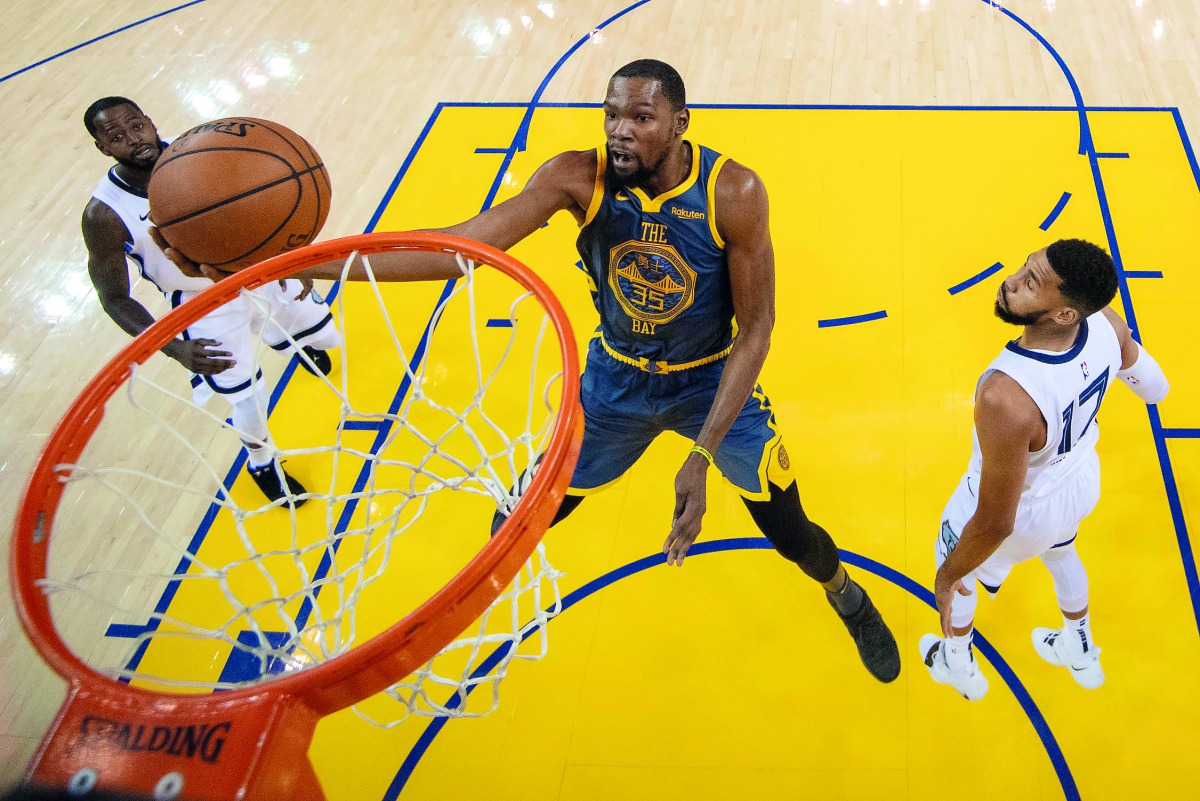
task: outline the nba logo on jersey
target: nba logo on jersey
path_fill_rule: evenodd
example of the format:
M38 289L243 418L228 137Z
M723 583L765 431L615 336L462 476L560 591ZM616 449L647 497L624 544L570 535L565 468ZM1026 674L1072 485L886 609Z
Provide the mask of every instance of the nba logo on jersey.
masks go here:
M1088 367L1086 362L1081 362L1081 368L1084 379L1088 379L1089 375Z

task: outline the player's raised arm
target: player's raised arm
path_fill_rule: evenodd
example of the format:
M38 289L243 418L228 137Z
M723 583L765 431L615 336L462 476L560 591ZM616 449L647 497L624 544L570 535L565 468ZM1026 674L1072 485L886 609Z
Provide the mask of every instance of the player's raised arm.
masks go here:
M507 250L540 228L558 211L567 210L581 223L591 195L596 167L594 151L568 151L551 158L537 170L519 194L462 222L443 228L425 230L450 234L485 243L501 250ZM451 279L461 277L462 273L452 255L417 251L388 251L369 255L375 280L396 282ZM156 229L151 229L151 234L170 260L187 274L203 274L215 280L222 278L224 273L207 265L197 265L168 245ZM342 278L345 262L337 260L305 268L291 276L296 278L337 280ZM366 280L366 272L361 264L353 264L348 273L349 280Z
M1105 316L1113 326L1121 343L1122 369L1116 374L1138 397L1148 404L1157 404L1165 398L1169 390L1169 384L1164 372L1153 357L1134 339L1126 322L1109 306L1102 310Z
M1029 460L1030 450L1039 450L1046 437L1045 423L1035 402L1013 378L1001 372L992 372L981 384L976 401L974 419L982 460L976 511L963 528L957 543L937 572L935 583L935 597L941 617L944 636L951 637L950 602L954 592L969 594L972 589L961 586L961 579L984 562L1012 532Z
M734 310L738 332L720 380L715 398L704 425L696 439L697 448L714 454L754 388L768 351L774 320L774 253L769 231L768 200L764 183L752 170L731 161L726 164L718 176L714 206L718 231L725 243ZM668 564L681 564L688 549L699 535L706 506L706 473L710 462L698 451L692 451L686 459L675 480L676 500L672 528L664 545Z

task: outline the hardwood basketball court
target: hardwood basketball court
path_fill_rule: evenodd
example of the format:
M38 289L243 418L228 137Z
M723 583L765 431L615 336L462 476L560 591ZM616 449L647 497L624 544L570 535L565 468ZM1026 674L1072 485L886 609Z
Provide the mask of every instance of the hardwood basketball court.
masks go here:
M590 499L544 539L570 606L550 624L548 657L512 667L493 715L436 726L419 717L385 732L346 711L322 722L310 753L329 798L455 798L486 788L497 798L910 798L944 787L947 777L1019 797L1111 799L1187 794L1200 693L1188 673L1199 655L1196 572L1188 536L1200 487L1199 386L1190 374L1200 282L1192 265L1200 188L1188 131L1198 129L1196 10L1185 2L1007 3L1002 10L979 0L760 3L740 2L547 3L480 8L472 3L245 6L220 0L185 5L116 3L87 13L22 5L9 17L16 35L0 62L0 96L16 125L0 138L5 198L0 224L4 253L0 363L5 508L14 509L34 457L73 396L126 338L99 308L87 278L78 217L106 164L81 126L82 109L107 93L134 97L167 135L204 119L237 113L276 119L304 134L327 159L335 200L325 236L446 225L514 192L550 154L602 144L598 104L611 71L637 57L662 57L683 73L694 117L689 136L756 169L770 191L778 276L778 321L762 383L776 410L809 514L830 530L900 640L904 671L891 686L870 679L816 587L765 546L733 491L714 479L701 544L680 571L644 561L659 551L671 511L671 482L686 442L664 436L617 486ZM928 679L915 643L938 622L929 604L938 516L969 455L972 393L977 376L1012 333L990 313L997 281L1048 241L1075 235L1108 247L1124 272L1119 308L1172 379L1169 399L1150 412L1124 387L1112 392L1102 415L1103 498L1079 537L1108 683L1090 694L1034 654L1028 630L1058 624L1051 583L1036 563L1016 569L997 600L981 600L977 623L990 696L972 705ZM62 699L62 687L26 645L7 602L0 623L11 646L0 660L0 758L5 786L16 781ZM596 321L573 246L575 226L565 215L512 251L549 281L570 312L582 348ZM312 388L301 375L290 377L271 419L278 440L307 437ZM391 293L403 336L428 322L428 297ZM456 548L487 535L479 508L463 505ZM161 356L151 364L159 381L185 388L183 369ZM109 525L98 520L90 550L104 550ZM396 376L379 375L379 392L395 390ZM152 286L136 292L158 314ZM215 529L203 547L222 547Z

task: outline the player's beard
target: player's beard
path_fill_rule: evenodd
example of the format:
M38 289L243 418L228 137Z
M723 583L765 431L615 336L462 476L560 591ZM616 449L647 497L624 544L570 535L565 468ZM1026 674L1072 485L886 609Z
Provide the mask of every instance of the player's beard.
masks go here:
M609 177L618 183L628 186L646 186L661 167L669 152L665 149L652 166L646 164L640 156L633 156L638 166L628 177L622 177L615 169L611 156L607 160L607 170Z
M998 299L994 306L994 312L997 317L1006 323L1018 326L1028 326L1033 325L1039 322L1048 309L1032 313L1022 314L1016 313L1004 308Z
M152 156L141 159L132 159L128 158L114 157L119 164L133 170L148 172L152 170L160 157L164 149L163 144L160 142L154 145L155 151Z

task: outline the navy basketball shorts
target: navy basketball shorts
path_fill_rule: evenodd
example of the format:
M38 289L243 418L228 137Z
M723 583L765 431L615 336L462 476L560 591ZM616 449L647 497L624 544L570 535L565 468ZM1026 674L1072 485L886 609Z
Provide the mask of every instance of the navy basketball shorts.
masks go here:
M704 424L715 397L726 360L675 372L653 374L620 362L608 354L596 336L590 343L585 370L581 378L581 399L586 427L578 460L568 494L588 495L611 486L627 471L661 432L672 431L694 441ZM757 385L713 456L716 468L742 495L752 500L769 499L768 480L785 489L792 481L791 468L769 401Z

